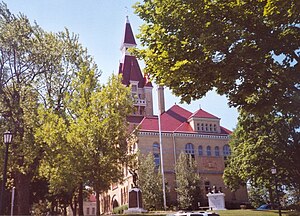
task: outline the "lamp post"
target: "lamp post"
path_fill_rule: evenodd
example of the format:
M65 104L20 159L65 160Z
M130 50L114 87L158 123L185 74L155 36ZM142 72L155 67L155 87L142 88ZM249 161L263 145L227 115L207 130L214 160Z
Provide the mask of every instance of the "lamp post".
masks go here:
M274 175L275 187L276 196L278 201L278 208L279 216L283 215L281 213L281 205L280 203L278 190L277 185L277 175L276 177L277 171L275 167L274 167L272 168L271 169L271 173Z
M8 154L9 144L11 143L12 139L12 133L10 131L6 131L3 136L4 139L4 143L6 147L4 158L3 174L2 185L1 189L0 204L0 215L3 215L4 213L4 198L5 188L7 177L7 168Z

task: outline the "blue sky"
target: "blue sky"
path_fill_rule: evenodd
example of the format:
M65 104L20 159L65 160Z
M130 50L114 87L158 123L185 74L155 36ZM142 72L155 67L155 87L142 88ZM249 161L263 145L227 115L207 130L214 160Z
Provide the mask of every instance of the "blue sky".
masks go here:
M83 46L87 48L89 53L94 59L102 73L102 82L106 82L108 77L113 73L117 74L118 70L119 61L121 57L120 46L124 31L125 21L126 15L128 15L134 34L139 34L139 27L143 22L134 12L131 5L135 4L136 0L4 0L11 12L17 14L20 12L26 15L32 22L36 21L44 30L54 32L63 31L65 27L69 29L69 31L79 35L79 40ZM233 108L229 108L227 104L227 100L224 96L220 96L213 92L209 92L205 97L190 104L181 104L181 106L192 112L196 111L199 107L216 116L221 118L221 125L231 130L236 127L238 112ZM176 103L180 104L180 99L172 95L167 88L165 92L166 106L166 110ZM157 91L154 87L153 94L155 103L153 107L157 108ZM140 65L143 69L143 64L141 61ZM153 112L157 115L157 109Z

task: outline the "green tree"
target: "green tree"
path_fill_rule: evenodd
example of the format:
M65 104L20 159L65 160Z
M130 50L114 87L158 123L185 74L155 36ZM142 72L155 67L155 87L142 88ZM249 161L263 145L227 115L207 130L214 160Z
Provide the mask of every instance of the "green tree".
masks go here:
M197 171L197 166L195 160L188 155L183 152L179 155L179 156L178 160L177 160L175 168L176 180L176 188L178 205L180 209L197 209L201 194L200 187L200 177Z
M72 114L74 117L70 125L69 142L72 143L74 149L76 149L80 152L82 167L84 170L84 178L88 183L96 191L97 205L97 210L96 214L100 216L99 194L107 190L112 183L120 181L123 177L123 165L128 162L128 158L127 154L128 146L132 137L128 129L128 124L125 118L133 111L133 102L131 99L130 89L121 83L121 77L115 76L110 77L106 85L97 86L89 74L84 77L83 84L79 85L77 91L74 91L75 100L74 101L74 109Z
M185 102L200 98L215 87L219 94L225 94L229 99L229 105L243 107L248 110L257 111L270 111L275 106L290 110L295 109L299 111L298 101L299 95L299 48L300 36L299 32L300 24L299 14L300 2L296 0L266 0L258 1L244 0L222 1L145 0L141 3L137 3L134 7L136 12L145 23L141 27L140 40L145 49L140 49L136 52L146 63L146 70L158 83L166 85Z
M210 90L214 89L220 94L226 95L229 100L229 105L239 108L241 115L238 126L233 135L233 141L231 145L233 153L229 163L229 167L225 170L225 180L233 189L249 180L254 185L262 183L267 189L274 183L270 171L271 167L275 164L278 170L278 176L281 184L299 186L299 158L295 155L299 154L299 105L300 93L299 89L300 31L300 2L295 0L272 0L252 1L248 0L226 1L198 1L168 0L164 1L154 0L146 0L135 5L136 13L146 22L141 28L140 37L142 44L147 48L135 50L136 54L145 60L146 70L159 84L163 84L168 87L185 102L200 98Z
M9 172L18 192L16 198L17 214L29 215L30 206L30 183L34 175L38 174L37 170L43 157L48 154L60 154L58 145L63 145L63 141L51 146L35 137L37 130L43 122L42 116L39 115L38 108L43 107L50 110L50 109L61 117L65 114L63 100L65 92L69 91L69 85L75 72L79 70L80 65L84 64L89 65L90 58L78 42L78 37L69 33L68 30L58 33L48 33L44 31L36 24L32 25L24 14L17 15L11 14L4 3L0 3L0 47L1 51L0 58L0 118L6 120L1 122L1 131L9 128L13 133L13 144L11 145L9 161Z
M250 186L248 189L248 193L249 201L254 208L258 208L261 205L267 203L271 203L270 197L269 190L263 186Z
M276 176L279 184L292 187L299 189L300 170L299 161L300 148L299 141L300 137L299 130L299 116L291 113L285 114L274 111L268 114L262 115L256 115L245 112L240 112L238 125L233 134L230 143L232 153L224 172L225 183L235 190L241 183L249 182L253 187L260 185L270 189L273 185L274 190L274 177L271 173L271 168L274 167L278 170Z
M143 204L145 209L150 210L157 210L162 209L163 205L162 179L161 173L159 171L155 165L153 153L150 153L146 156L144 155L140 157L140 159L138 171L138 176L139 176L138 180L139 186L142 191Z

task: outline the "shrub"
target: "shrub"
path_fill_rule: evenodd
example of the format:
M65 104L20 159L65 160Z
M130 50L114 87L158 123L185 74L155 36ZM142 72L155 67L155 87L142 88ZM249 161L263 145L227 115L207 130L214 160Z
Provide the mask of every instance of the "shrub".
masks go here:
M128 209L128 205L123 205L118 207L117 207L113 209L113 214L123 214L124 210L127 210Z
M292 211L294 212L290 212L289 211L288 216L300 216L300 212L298 211Z

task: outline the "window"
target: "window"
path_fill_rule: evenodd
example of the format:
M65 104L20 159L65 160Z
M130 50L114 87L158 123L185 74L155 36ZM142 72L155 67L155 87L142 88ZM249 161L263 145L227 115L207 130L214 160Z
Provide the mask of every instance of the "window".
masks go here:
M191 157L194 158L194 148L193 144L189 143L188 144L187 143L185 147L185 151L188 155L189 153Z
M210 131L213 131L212 126L212 124L210 124Z
M160 165L160 154L158 153L153 153L155 166L157 169Z
M153 146L153 153L155 166L157 169L160 165L160 147L158 143L154 143Z
M197 131L200 131L200 123L197 123Z
M89 207L87 207L86 212L87 216L88 215L90 214L90 210Z
M217 131L217 127L215 123L214 125L214 131L216 132Z
M207 156L211 156L211 147L209 146L207 146L206 150Z
M132 84L132 90L133 92L137 92L137 85L136 84Z
M232 153L231 152L229 145L224 145L223 150L223 154L224 156L228 156Z
M153 146L153 152L159 152L160 150L159 144L158 143L154 143Z
M95 209L93 206L92 211L92 215L95 215L96 214Z
M198 155L201 156L203 155L203 149L201 145L199 146L198 147Z
M215 156L218 156L216 157L220 156L219 147L217 145L215 148Z
M227 158L231 153L231 151L229 145L224 145L223 147L223 151L224 159L227 160Z
M202 122L201 126L201 130L204 131L204 124Z
M210 182L208 181L206 181L204 182L205 188L206 193L208 193L210 189Z
M208 124L205 124L205 130L208 131Z

